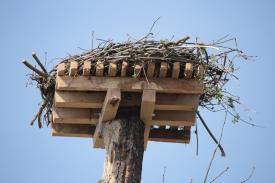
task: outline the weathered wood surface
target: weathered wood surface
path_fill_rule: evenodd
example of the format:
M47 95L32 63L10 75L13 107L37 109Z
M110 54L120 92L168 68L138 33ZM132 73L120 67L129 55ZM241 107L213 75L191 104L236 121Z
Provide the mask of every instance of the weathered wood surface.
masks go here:
M83 68L83 75L85 76L89 76L90 75L91 67L91 61L84 61Z
M74 61L71 61L70 64L69 75L72 76L76 76L77 75L78 67L78 62Z
M140 112L140 119L144 122L145 126L144 137L144 149L148 148L147 147L147 143L149 136L150 131L150 127L152 123L152 119L155 107L156 97L156 91L154 90L146 89L144 90L143 90L141 103Z
M150 131L148 140L150 141L163 142L184 143L189 143L190 139L190 127L189 129L179 130L173 129L153 128L149 128ZM82 125L70 124L63 124L53 123L52 126L52 135L54 136L75 137L90 138L94 136L95 126L96 125L80 124Z
M62 63L58 65L57 68L57 75L60 76L64 76L65 74L66 68L65 67L65 63Z
M113 120L116 116L120 101L121 101L121 92L119 88L109 88L106 94L106 96L101 111L98 122L96 126L95 135L94 133L93 143L95 148L104 148L102 133L102 123L108 121Z
M106 156L103 175L101 182L112 183L117 183L121 182L126 183L138 183L141 181L142 163L144 150L143 145L143 137L144 127L143 123L139 118L138 114L128 112L128 114L122 114L118 120L114 120L110 122L104 123L103 128L104 141L106 152Z
M59 91L55 91L55 98L54 102L56 107L73 108L102 108L106 92L83 92ZM156 99L155 110L169 110L192 111L196 111L198 106L199 99L199 95L185 94L170 94L156 93ZM127 93L122 93L122 97L120 105L122 107L137 107L141 105L141 93L125 92Z
M149 89L154 89L158 93L162 93L195 94L199 94L199 95L203 93L203 87L202 83L196 80L177 80L166 78L158 79L160 78L151 78L148 85L146 79L142 78L117 77L92 77L91 79L83 76L74 77L66 76L57 76L57 85L56 89L66 91L106 91L110 88L120 88L123 92L127 91L132 92L140 92L144 89L150 87Z
M94 109L81 109L59 108L54 108L53 115L53 123L75 124L95 124L99 121L100 110ZM160 111L156 110L158 111L154 111L154 115L152 119L152 125L157 125L162 126L166 125L173 126L193 126L194 124L195 116L195 112L185 111Z

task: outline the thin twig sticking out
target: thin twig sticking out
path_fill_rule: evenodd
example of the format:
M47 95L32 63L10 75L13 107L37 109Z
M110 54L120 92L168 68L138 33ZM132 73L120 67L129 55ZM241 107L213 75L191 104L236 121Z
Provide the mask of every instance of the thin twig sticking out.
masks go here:
M210 130L208 126L206 124L204 120L198 110L197 112L196 112L200 120L210 136L213 140L218 146L218 148L219 148L221 152L221 156L224 157L226 155L224 150L220 143L218 141Z
M163 173L162 177L163 179L162 178L162 183L165 183L165 175L166 171L166 167L165 165L163 169Z
M198 132L198 128L197 119L195 123L195 127L196 141L196 154L198 157L199 151L199 141Z
M243 183L244 183L250 180L250 179L254 173L255 169L255 167L253 167L251 172L249 176L247 176L249 177L244 180L240 182Z
M213 152L213 154L208 167L207 171L205 176L204 183L206 183L211 167L216 154L218 148L219 148L221 140L222 140L224 128L227 120L227 116L228 112L227 114L228 108L226 111L224 120L223 125L221 131L220 137L217 145Z
M209 182L212 183L222 176L223 174L229 170L229 167L226 167L223 171L218 174L212 181Z

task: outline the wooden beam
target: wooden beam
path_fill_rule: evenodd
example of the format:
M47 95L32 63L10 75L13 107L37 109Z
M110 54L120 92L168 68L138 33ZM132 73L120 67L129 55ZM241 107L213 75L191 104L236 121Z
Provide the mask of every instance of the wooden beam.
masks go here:
M184 73L185 78L187 79L191 79L192 78L193 70L193 64L191 63L186 63Z
M52 135L55 136L75 137L93 137L95 129L95 125L79 124L78 125L72 124L59 124L53 123L51 124L52 128Z
M152 124L155 125L163 126L167 125L172 126L193 126L194 124L196 114L195 112L177 111L154 111L155 115L152 120Z
M103 76L104 68L104 66L102 62L98 61L96 65L96 74L94 75L99 76Z
M144 89L142 94L142 98L140 112L140 119L144 122L145 126L144 137L144 149L148 148L147 147L147 143L149 136L150 131L150 127L152 123L152 118L155 106L156 98L156 90Z
M199 102L199 95L187 94L170 94L158 93L156 96L156 101L155 110L165 110L184 111L197 111L198 106Z
M91 124L95 125L98 121L99 116L100 114L100 110L92 109L74 109L53 107L53 123L57 123L74 124Z
M166 142L181 143L189 143L190 139L190 127L189 130L185 129L183 130L167 129L155 128L151 128L148 141ZM83 125L67 124L54 124L53 122L52 127L52 134L53 136L72 137L85 137L90 138L94 136L95 130L95 126L93 125L81 124Z
M135 65L134 68L134 78L136 78L140 76L142 67L139 65Z
M108 88L120 88L124 92L142 92L143 88L148 88L148 84L145 78L140 78L118 77L93 77L90 79L86 77L81 76L75 77L61 76L57 76L57 85L56 89L66 91L107 91ZM157 93L165 93L198 94L203 94L203 85L200 81L194 80L176 80L169 78L151 78L149 82L150 89L155 89Z
M55 105L56 107L75 108L101 108L103 105L104 100L106 93L107 92L65 92L57 91L56 90L54 99Z
M70 63L69 76L76 76L78 71L78 62L75 61L71 61Z
M121 71L121 77L126 77L127 76L128 62L124 61L122 62Z
M156 98L156 91L154 90L148 89L144 89L142 95L141 107L140 112L140 119L146 124L151 125L152 118L155 106Z
M53 123L75 124L95 124L99 122L99 118L100 110L98 109L78 109L64 108L60 108L56 107L53 111ZM167 125L172 126L191 126L194 124L195 116L195 112L179 111L154 111L154 115L152 121L152 125L156 125L163 126Z
M164 142L182 143L189 143L190 141L190 130L185 130L167 129L160 128L158 129L154 128L152 129L151 129L149 138L151 141Z
M71 108L102 108L106 93L106 92L102 91L90 92L82 92L60 91L55 91L55 95L54 102L56 107ZM166 110L189 111L197 111L199 100L199 95L185 94L174 94L156 93L156 99L155 110ZM123 92L121 97L120 107L141 107L141 94L139 93L127 92Z
M151 62L148 64L147 71L147 77L150 78L154 77L155 67L155 63Z
M60 76L64 76L65 74L66 69L65 64L66 63L60 63L57 67L57 75Z
M175 62L173 63L172 78L174 79L178 79L179 78L180 68L180 62Z
M91 61L84 61L83 68L83 75L85 76L89 76L90 75L91 65Z
M117 65L114 63L110 63L109 66L108 75L112 77L115 77L116 75L117 69Z
M101 135L102 127L102 123L108 121L112 120L115 118L119 105L121 98L121 92L119 88L109 88L106 95L101 112L96 128L94 138L94 143L93 143L95 148L104 148L104 143L103 138Z
M159 77L161 78L165 78L167 74L168 67L167 66L167 62L161 62L160 70Z

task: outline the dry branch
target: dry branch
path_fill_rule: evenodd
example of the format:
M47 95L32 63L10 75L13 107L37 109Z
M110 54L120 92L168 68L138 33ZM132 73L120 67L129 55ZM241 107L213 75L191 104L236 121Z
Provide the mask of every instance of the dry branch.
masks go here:
M212 139L217 145L221 152L221 156L225 157L223 156L225 156L225 152L219 141L217 140L207 125L205 121L202 117L200 113L199 112L198 110L197 113L197 114L200 120L208 133Z
M22 63L27 67L33 71L37 74L41 76L45 77L49 76L47 74L39 70L33 66L25 60L22 60Z

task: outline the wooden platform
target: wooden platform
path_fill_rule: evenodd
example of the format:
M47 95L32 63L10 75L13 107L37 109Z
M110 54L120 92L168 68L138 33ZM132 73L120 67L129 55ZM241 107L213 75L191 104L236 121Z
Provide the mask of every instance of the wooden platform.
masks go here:
M139 65L135 65L130 68L128 62L114 63L106 64L99 62L93 65L90 61L86 61L79 67L77 62L70 62L69 66L62 63L57 68L56 88L54 102L52 132L53 136L84 137L94 137L94 147L99 148L103 148L104 146L101 134L102 123L115 119L117 111L121 108L140 108L140 117L146 125L144 138L145 142L145 149L148 140L153 141L183 143L189 143L190 139L190 130L194 123L200 95L203 93L203 86L201 80L203 76L203 68L200 66L195 66L191 63L182 64L177 61L171 64L163 63L158 64L150 63L145 68ZM78 71L81 66L82 72ZM179 69L184 66L184 69Z

